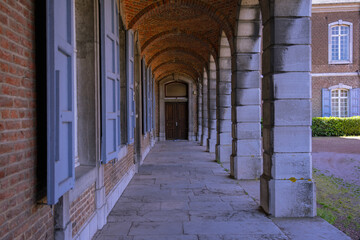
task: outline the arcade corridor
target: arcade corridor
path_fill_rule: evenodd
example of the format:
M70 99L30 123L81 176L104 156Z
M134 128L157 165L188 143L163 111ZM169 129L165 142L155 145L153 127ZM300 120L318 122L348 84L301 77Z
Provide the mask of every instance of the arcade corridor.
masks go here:
M277 239L296 238L296 229L302 229L303 239L308 239L303 234L324 234L325 238L342 239L338 231L316 218L316 189L312 174L311 115L311 0L47 0L40 4L34 0L0 0L0 68L2 72L0 84L0 239L61 240L92 239L98 230L97 239L144 239L179 239ZM248 191L246 183L261 179ZM297 219L283 221L283 216ZM256 191L255 202L250 195ZM260 209L275 219L268 218ZM217 160L227 171L222 170Z
M118 240L122 239L131 240L194 240L281 239L311 239L344 240L349 238L340 231L320 218L290 219L272 219L259 209L259 181L240 181L230 178L228 173L218 164L214 160L214 154L207 153L204 148L193 142L181 141L167 141L157 143L145 160L143 164L109 214L106 225L95 235L94 240Z

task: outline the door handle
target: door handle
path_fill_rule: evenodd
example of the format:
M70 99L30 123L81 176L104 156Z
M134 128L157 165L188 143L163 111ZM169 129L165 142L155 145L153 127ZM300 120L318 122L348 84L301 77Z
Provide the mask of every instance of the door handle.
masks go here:
M176 128L178 126L178 122L176 122Z

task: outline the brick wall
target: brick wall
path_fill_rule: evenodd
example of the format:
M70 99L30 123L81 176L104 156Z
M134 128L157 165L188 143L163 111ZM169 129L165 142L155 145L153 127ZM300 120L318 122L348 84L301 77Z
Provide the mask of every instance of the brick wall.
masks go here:
M104 170L104 176L105 192L107 196L110 192L126 173L134 164L134 145L128 145L127 148L127 155L123 158L116 162L113 160L106 164Z
M50 207L37 204L41 195L38 186L40 181L37 177L37 170L36 133L36 116L35 81L36 77L35 70L35 28L34 23L35 1L31 0L10 1L0 0L0 103L0 239L53 239L53 217Z
M72 224L72 235L73 237L78 233L81 228L89 219L94 213L96 209L95 202L95 184L94 184L90 187L71 203L70 212L70 217Z
M359 12L328 12L326 13L313 13L312 16L312 72L315 73L338 72L354 72L359 69L360 65L359 53L360 47L360 17ZM353 23L353 64L328 64L328 24L341 20Z
M324 13L312 13L312 73L331 73L354 72L360 69L360 17L359 12L328 12ZM353 23L353 62L350 64L328 64L328 24L341 20ZM322 107L321 89L330 87L342 83L354 87L360 87L360 80L359 76L324 76L320 77L312 77L312 101L313 117L321 117Z

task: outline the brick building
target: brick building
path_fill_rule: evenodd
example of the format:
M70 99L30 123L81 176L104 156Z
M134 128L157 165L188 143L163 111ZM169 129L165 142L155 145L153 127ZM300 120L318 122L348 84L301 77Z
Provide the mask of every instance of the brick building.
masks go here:
M261 208L275 217L312 217L316 215L315 190L311 168L311 1L307 0L245 0L173 0L169 1L117 0L36 0L0 0L0 239L89 239L107 222L107 216L157 140L174 139L198 140L217 160L230 165L232 177L238 179L261 179ZM314 66L314 74L323 72L320 65L327 65L325 60L314 58L314 62L320 61L319 70ZM347 72L356 72L353 64ZM353 29L360 25L354 22Z
M328 116L344 117L360 115L359 111L360 107L360 45L360 1L313 1L312 14L312 91L313 117Z

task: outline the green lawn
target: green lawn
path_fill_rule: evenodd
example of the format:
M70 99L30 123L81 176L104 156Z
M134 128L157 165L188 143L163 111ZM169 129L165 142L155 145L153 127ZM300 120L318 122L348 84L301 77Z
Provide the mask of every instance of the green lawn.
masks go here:
M344 182L343 180L332 176L328 176L322 173L317 169L313 169L313 176L316 182L317 200L317 214L321 217L341 230L354 239L358 240L360 237L360 186Z

